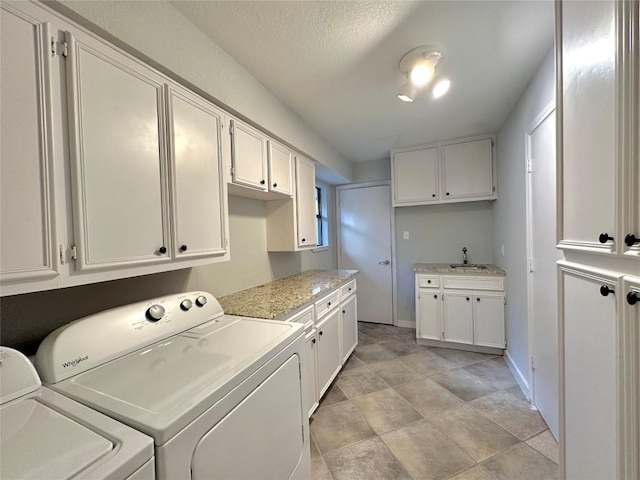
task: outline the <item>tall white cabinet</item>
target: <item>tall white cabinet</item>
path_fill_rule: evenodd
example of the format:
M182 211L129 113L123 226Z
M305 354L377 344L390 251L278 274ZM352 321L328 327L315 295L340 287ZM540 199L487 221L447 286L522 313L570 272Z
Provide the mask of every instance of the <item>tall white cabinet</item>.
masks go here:
M640 224L638 216L640 209L639 139L640 61L638 2L609 1L593 2L562 1L556 6L558 71L558 242L566 260L559 263L560 424L560 472L563 479L636 479L640 477L640 350L638 284L640 269Z

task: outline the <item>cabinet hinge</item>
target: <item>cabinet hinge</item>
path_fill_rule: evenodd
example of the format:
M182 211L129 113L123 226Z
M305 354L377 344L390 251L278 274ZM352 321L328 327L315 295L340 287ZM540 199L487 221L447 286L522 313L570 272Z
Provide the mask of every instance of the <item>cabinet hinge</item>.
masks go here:
M64 264L66 263L65 258L65 250L63 245L61 244L59 244L59 256L60 264Z
M507 303L507 299L505 295L504 300L504 304L506 307Z
M68 44L66 41L58 42L53 36L51 39L51 52L53 57L60 55L67 57L68 55Z
M492 138L491 143L492 149L495 145L495 143L493 139Z
M534 370L535 370L535 357L533 356L530 357L531 369Z
M533 258L529 258L529 272L533 272L534 270L534 262Z
M77 260L77 249L76 245L72 245L70 248L71 252L71 259L73 260Z
M229 130L230 135L233 135L234 133L234 125L233 121L230 121L230 125Z

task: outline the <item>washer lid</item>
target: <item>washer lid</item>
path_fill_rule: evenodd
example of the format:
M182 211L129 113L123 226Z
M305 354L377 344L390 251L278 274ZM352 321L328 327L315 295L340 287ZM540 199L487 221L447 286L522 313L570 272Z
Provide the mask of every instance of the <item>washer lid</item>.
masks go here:
M30 361L20 352L11 348L0 346L0 405L20 397L36 391L41 387L41 383L36 371Z
M108 454L114 447L111 441L43 404L33 397L0 407L0 423L3 427L0 431L0 456L2 460L2 479L69 479Z
M100 411L154 437L156 444L161 445L201 414L272 357L274 351L285 346L303 333L303 324L230 317L226 316L163 341L51 386Z

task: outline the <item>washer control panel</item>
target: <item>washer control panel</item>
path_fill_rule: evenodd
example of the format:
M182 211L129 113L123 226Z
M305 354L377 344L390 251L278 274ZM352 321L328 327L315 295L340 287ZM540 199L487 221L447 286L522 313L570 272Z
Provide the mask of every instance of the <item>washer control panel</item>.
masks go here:
M74 321L52 332L41 344L36 355L35 364L39 374L44 383L55 383L129 353L223 316L224 312L214 296L206 292L191 292L160 297L108 310Z

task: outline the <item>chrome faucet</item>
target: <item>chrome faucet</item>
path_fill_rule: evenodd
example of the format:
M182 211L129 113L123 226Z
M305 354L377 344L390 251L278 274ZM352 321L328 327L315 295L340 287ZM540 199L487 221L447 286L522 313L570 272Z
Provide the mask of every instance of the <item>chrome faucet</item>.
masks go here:
M468 264L467 252L468 250L466 246L462 248L463 256L463 264Z

